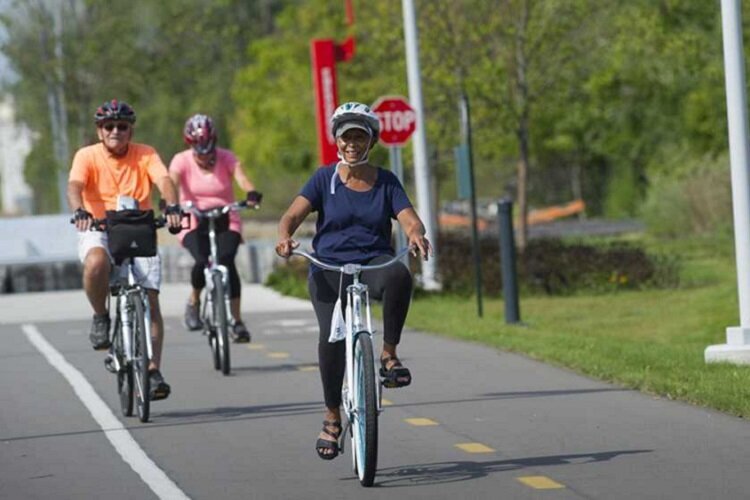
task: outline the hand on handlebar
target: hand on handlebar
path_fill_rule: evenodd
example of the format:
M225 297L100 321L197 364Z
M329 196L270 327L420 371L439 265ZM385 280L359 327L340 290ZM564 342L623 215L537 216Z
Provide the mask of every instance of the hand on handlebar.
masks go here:
M91 227L93 221L93 217L91 213L79 207L74 213L74 216L71 222L74 223L78 231L88 231Z
M408 245L411 251L411 255L416 257L420 254L424 261L427 261L429 256L433 255L432 247L428 239L423 235L414 235L409 237L409 241Z
M247 206L254 208L259 208L264 194L254 190L247 192L246 197Z
M293 250L299 247L299 242L296 241L290 238L283 238L278 241L275 249L277 254L282 257L287 258L291 255Z

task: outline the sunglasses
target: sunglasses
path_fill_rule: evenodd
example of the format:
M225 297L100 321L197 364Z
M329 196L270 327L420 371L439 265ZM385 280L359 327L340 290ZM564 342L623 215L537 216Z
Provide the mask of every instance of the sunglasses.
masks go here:
M107 123L101 128L103 128L108 132L112 132L116 127L118 131L123 132L128 131L130 128L130 124L126 123L116 123L118 124L111 123Z

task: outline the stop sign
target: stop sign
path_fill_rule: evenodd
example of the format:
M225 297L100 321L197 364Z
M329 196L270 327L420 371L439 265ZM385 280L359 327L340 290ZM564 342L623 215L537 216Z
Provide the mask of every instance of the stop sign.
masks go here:
M407 142L416 128L416 112L409 104L407 99L401 96L385 96L380 98L373 104L372 109L379 118L381 128L380 135L380 139L386 146L401 146Z

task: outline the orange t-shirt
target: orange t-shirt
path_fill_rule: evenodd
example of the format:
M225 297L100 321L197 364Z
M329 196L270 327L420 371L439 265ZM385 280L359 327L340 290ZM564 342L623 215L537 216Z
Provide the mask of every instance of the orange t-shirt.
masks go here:
M101 142L79 149L75 154L68 180L81 182L84 186L82 196L84 208L96 218L104 218L106 210L115 210L118 195L128 195L138 200L140 209L147 210L152 208L150 198L152 185L163 177L168 177L168 171L154 148L142 144L130 143L127 154L121 158L110 154Z

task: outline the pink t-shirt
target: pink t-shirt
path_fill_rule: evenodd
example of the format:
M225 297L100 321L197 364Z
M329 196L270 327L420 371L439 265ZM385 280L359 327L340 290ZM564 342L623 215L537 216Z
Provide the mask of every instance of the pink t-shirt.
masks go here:
M196 207L203 210L232 203L236 200L233 189L233 175L238 163L236 156L227 149L217 148L217 159L213 169L209 174L202 171L194 159L192 149L185 150L175 155L172 160L169 167L169 172L176 172L179 176L180 204L192 201ZM229 229L241 233L241 219L238 212L234 211L230 213L230 224ZM197 228L198 222L197 218L191 214L189 230L184 230L177 235L181 242L186 233Z

